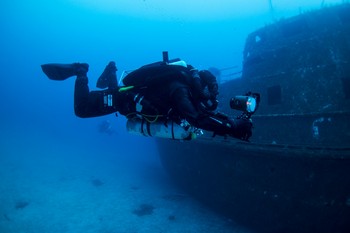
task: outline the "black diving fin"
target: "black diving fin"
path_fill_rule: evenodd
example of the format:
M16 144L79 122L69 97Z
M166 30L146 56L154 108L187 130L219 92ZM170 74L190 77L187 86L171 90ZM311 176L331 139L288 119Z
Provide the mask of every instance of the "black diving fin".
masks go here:
M57 63L51 63L49 64L45 64L41 65L42 71L46 74L49 79L54 80L64 80L70 77L78 75L83 75L87 73L89 65L85 63L59 64Z
M108 87L109 88L115 88L118 86L117 81L116 73L117 69L115 62L111 61L105 68L103 72L97 81L96 87L103 89Z

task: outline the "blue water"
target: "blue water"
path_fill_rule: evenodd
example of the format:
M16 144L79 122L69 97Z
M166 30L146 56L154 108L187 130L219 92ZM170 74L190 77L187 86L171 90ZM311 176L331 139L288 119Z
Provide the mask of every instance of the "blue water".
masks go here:
M95 82L107 63L112 60L116 61L119 71L134 69L145 64L161 60L161 51L169 51L170 58L180 57L199 68L217 67L222 68L234 66L240 69L244 41L248 33L279 18L297 14L301 11L319 7L328 1L311 1L307 4L297 1L293 4L275 4L270 9L268 2L257 1L244 5L238 1L223 1L228 6L215 9L216 4L210 1L187 4L183 1L169 1L169 7L160 0L119 1L118 5L110 1L85 1L79 0L43 1L5 0L0 3L0 70L1 78L0 105L1 109L0 122L0 233L21 232L29 233L40 232L233 232L250 232L229 219L219 216L207 209L175 186L162 168L153 138L145 138L129 135L125 130L125 117L112 115L91 119L80 119L75 116L73 110L73 96L74 78L61 82L49 81L40 69L40 64L55 62L61 63L86 62L90 64L89 79L90 88L94 89ZM104 120L110 120L115 133L111 135L100 133L97 126ZM151 213L140 216L134 213L144 204L152 206Z

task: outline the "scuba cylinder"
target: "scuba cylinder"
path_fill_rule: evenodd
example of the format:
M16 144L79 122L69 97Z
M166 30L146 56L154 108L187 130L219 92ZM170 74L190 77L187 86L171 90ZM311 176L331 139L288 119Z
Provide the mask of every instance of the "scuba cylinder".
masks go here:
M156 137L173 139L178 140L189 140L194 139L196 135L191 129L191 127L183 127L173 121L166 123L163 121L151 122L153 123L147 121L143 119L135 118L130 118L127 122L127 131L132 134L138 135L142 135L148 137Z

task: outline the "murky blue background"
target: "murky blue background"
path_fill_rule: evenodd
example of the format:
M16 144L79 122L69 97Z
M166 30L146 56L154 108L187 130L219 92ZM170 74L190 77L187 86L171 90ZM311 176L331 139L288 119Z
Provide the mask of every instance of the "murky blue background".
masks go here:
M117 118L113 115L92 119L79 119L73 113L73 98L74 78L61 82L55 82L47 79L40 69L40 64L55 62L60 63L85 62L90 64L89 78L91 90L95 88L95 82L107 63L112 60L116 61L119 71L134 69L145 64L161 60L161 51L169 51L170 58L179 57L200 68L216 67L221 68L237 66L236 70L240 71L243 47L247 34L260 27L282 18L342 1L266 1L236 1L232 0L214 1L187 1L135 0L95 1L89 0L15 1L5 0L0 2L0 109L0 232L177 232L247 232L232 220L224 219L211 212L173 186L159 162L156 147L152 139L128 135L125 129L125 120L122 115ZM154 206L153 214L139 217L132 212L144 203ZM104 120L109 120L116 133L111 135L100 133L97 126ZM174 221L170 216L176 216Z

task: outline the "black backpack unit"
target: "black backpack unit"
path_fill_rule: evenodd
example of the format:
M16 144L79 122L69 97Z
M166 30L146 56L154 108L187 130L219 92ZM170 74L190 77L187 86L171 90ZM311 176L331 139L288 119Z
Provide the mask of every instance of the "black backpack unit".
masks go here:
M166 83L168 83L176 79L187 84L190 82L191 75L189 70L186 66L172 64L175 62L182 61L179 59L175 59L169 62L171 63L163 62L157 62L153 63L143 66L136 70L128 74L123 80L123 84L126 86L133 86L136 88L150 88L155 87L162 86Z

